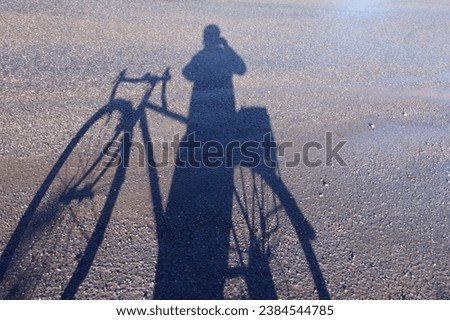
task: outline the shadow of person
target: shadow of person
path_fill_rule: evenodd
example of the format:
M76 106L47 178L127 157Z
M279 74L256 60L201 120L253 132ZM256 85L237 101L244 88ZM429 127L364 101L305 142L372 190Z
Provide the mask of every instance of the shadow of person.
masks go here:
M222 299L227 270L233 193L233 165L224 163L218 159L210 161L203 157L208 155L205 149L223 156L224 148L234 137L236 114L232 75L243 75L246 71L245 63L220 35L220 29L215 25L209 25L204 30L204 48L196 54L183 70L184 77L193 82L193 86L186 132L179 146L176 166L168 199L164 224L159 230L158 235L159 248L154 295L155 299Z
M236 113L233 83L233 76L246 74L245 63L220 35L220 29L215 25L209 25L204 30L204 48L196 54L183 70L184 77L193 82L193 87L188 116L186 133L178 143L176 164L164 217L158 220L158 255L153 299L222 299L227 278L240 277L246 282L248 297L252 299L277 299L277 292L270 269L270 252L266 246L267 234L264 230L267 226L262 208L256 208L261 212L260 227L254 227L255 208L248 210L244 205L250 201L240 201L234 184L234 166L249 167L253 175L259 175L283 207L304 252L319 298L329 300L329 295L311 243L315 236L315 232L301 212L295 200L277 173L277 163L270 119L265 107L245 107ZM237 240L238 234L237 226L233 225L233 199L237 200L237 210L242 212L250 240L245 258ZM238 252L241 267L229 268L230 248ZM230 235L238 247L231 248ZM259 193L254 198L262 199ZM260 192L253 188L254 193Z

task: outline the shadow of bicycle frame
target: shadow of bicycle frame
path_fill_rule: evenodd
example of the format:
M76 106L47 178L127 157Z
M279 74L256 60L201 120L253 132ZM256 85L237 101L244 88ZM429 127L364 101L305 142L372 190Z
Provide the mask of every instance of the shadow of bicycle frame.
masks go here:
M246 209L248 199L240 199L233 183L233 168L228 168L218 174L209 168L197 170L184 168L175 173L174 181L169 198L168 209L164 209L163 198L156 166L148 165L147 169L153 212L158 234L159 256L156 268L155 299L222 299L224 285L226 278L243 277L247 286L249 299L274 299L278 297L270 269L270 253L266 244L270 233L265 231L265 217L261 213L263 209L250 212ZM167 82L171 80L168 68L161 77L147 74L140 78L127 78L125 70L120 73L113 86L109 102L88 119L67 145L34 196L20 220L0 257L0 284L4 281L8 271L37 211L50 187L75 148L96 122L114 112L119 112L122 119L110 141L105 146L105 150L115 142L120 141L116 154L121 156L121 164L116 167L114 156L104 165L105 153L103 149L78 181L73 181L54 202L59 206L93 197L93 187L109 171L115 170L103 205L92 233L88 237L87 243L67 284L62 291L61 299L73 299L89 272L102 243L127 173L134 128L139 127L144 142L151 142L150 127L145 110L151 110L179 122L189 124L188 118L168 110L166 92ZM280 177L275 166L266 166L273 158L269 159L259 150L260 157L266 160L249 169L252 175L258 175L279 201L279 206L283 208L294 230L305 257L320 299L330 299L320 267L311 244L315 236L313 229L303 215L294 198ZM224 197L191 201L187 197L194 195L190 189L204 182L214 186L225 185L237 203L247 230L249 241L246 257L240 248L236 248L241 267L230 269L226 264L230 248L229 241L238 237L238 231L231 221L231 207L207 209L201 214L194 211L209 205L217 207L223 201ZM268 134L273 135L269 117L266 108L256 107L246 107L237 112L235 127L222 137L224 143L231 141L260 141ZM126 100L115 98L117 90L121 83L144 83L149 86L136 109ZM159 82L162 86L161 106L148 102L153 90ZM145 153L149 164L155 159L152 143L145 143ZM97 176L90 185L82 184L83 180L96 171ZM212 195L221 193L223 187L217 187L206 194ZM258 189L254 185L252 198L258 197ZM11 291L5 298L21 297ZM220 215L223 210L226 217L210 218L213 214ZM256 211L260 214L258 225L254 224ZM239 157L232 167L239 167ZM215 242L214 237L224 238ZM206 219L207 223L203 223L200 219ZM167 214L176 211L177 215Z

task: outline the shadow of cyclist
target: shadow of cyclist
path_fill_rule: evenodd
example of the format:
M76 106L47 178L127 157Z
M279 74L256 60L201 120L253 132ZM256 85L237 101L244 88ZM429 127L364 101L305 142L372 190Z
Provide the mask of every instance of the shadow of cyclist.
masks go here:
M217 161L202 158L205 154L201 151L201 147L209 146L220 155L225 150L216 150L233 140L236 113L232 78L235 74L242 75L247 71L243 61L220 35L220 29L215 25L209 25L204 30L204 48L196 54L183 70L184 77L193 82L193 86L186 132L178 148L177 165L174 173L166 211L166 218L158 233L159 251L154 295L155 299L223 299L223 290L227 269L233 193L233 169L232 164L228 166Z
M150 131L144 110L150 109L187 124L187 129L178 149L178 157L166 210L163 209L162 196L158 181L159 176L153 161L152 143L146 144L150 187L158 235L158 255L154 299L223 299L226 278L244 277L250 299L276 299L277 295L269 264L270 253L264 250L263 238L247 223L249 239L247 259L240 268L229 268L228 257L231 251L230 236L236 228L232 221L233 197L237 197L233 168L241 163L242 155L234 148L228 149L229 145L240 146L244 142L259 142L272 131L266 108L244 108L236 113L232 75L243 75L246 70L244 62L228 45L217 26L211 25L204 29L204 47L183 70L184 77L193 82L193 88L188 119L167 109L165 94L166 82L170 79L169 70L161 77L154 77L148 74L141 78L128 78L121 72L113 88L109 103L96 112L73 137L54 165L32 200L0 256L0 296L4 298L32 298L38 282L46 283L41 277L50 262L36 266L32 259L19 281L9 273L17 273L16 267L22 264L22 253L31 248L36 251L53 245L55 250L66 243L60 241L59 224L65 224L64 216L57 210L70 211L69 203L92 198L95 185L106 175L109 165L97 170L105 154L100 152L91 166L72 179L51 205L46 207L44 199L52 190L53 185L79 144L88 137L95 123L114 112L121 115L120 125L115 127L110 143L123 134L119 149L124 161L104 183L108 190L104 203L96 217L92 233L86 232L86 245L80 248L75 270L68 268L61 280L64 287L61 299L73 299L89 272L101 245L125 178L134 129L139 125L143 140L151 143ZM248 166L261 177L281 203L295 231L304 253L320 299L329 297L311 242L315 232L303 216L294 199L273 166L264 165L273 161L276 165L276 158L266 155L259 147L257 156L265 161ZM133 109L130 101L114 98L118 85L123 82L151 84L137 109ZM157 81L162 81L162 107L154 106L148 100ZM39 234L47 236L42 230L53 230L56 237L37 245L29 242ZM244 221L249 222L253 213L243 208ZM29 269L37 274L29 277ZM265 222L262 218L261 230Z

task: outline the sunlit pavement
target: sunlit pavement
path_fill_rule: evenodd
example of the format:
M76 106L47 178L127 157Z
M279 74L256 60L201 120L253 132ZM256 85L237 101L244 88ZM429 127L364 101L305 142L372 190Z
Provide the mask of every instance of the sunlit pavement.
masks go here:
M159 272L165 273L164 283L177 289L177 297L242 299L257 298L303 299L450 299L449 229L450 169L449 117L450 95L450 5L445 1L422 2L404 1L124 1L4 1L0 3L1 98L0 131L0 299L20 299L146 299L158 298ZM218 125L219 115L210 112L202 123L225 140L253 138L263 127L272 132L278 145L290 146L277 156L278 169L267 172L235 165L225 180L205 172L189 171L178 185L173 164L152 169L140 160L145 140L154 140L156 158L163 154L163 141L170 142L190 131L193 84L181 71L203 47L203 29L212 23L218 26L224 39L246 65L245 72L234 73L232 91L237 115L245 115L248 110L265 110L264 124L248 117L231 125ZM88 170L116 132L133 132L129 168L121 171L105 166ZM169 67L170 81L156 84L143 115L137 111L150 82L148 74L161 77ZM162 244L167 247L175 237L193 237L191 243L173 240L181 254L161 263ZM346 165L333 159L327 166L327 131L332 137L332 147L346 141L339 153ZM115 81L124 69L128 81L122 81L113 96L128 103L109 105ZM186 209L177 204L178 220L169 217L171 194L186 202ZM229 241L211 241L214 228L229 236ZM216 219L225 210L229 219ZM182 288L169 279L184 281ZM305 145L311 146L305 159ZM205 234L205 247L199 242Z

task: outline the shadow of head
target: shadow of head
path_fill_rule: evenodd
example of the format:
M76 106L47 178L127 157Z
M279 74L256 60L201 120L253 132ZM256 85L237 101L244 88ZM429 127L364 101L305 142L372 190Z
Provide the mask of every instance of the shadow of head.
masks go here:
M217 46L221 44L220 29L217 25L213 24L209 24L211 25L206 26L203 33L203 42L206 48L207 47L213 47Z

